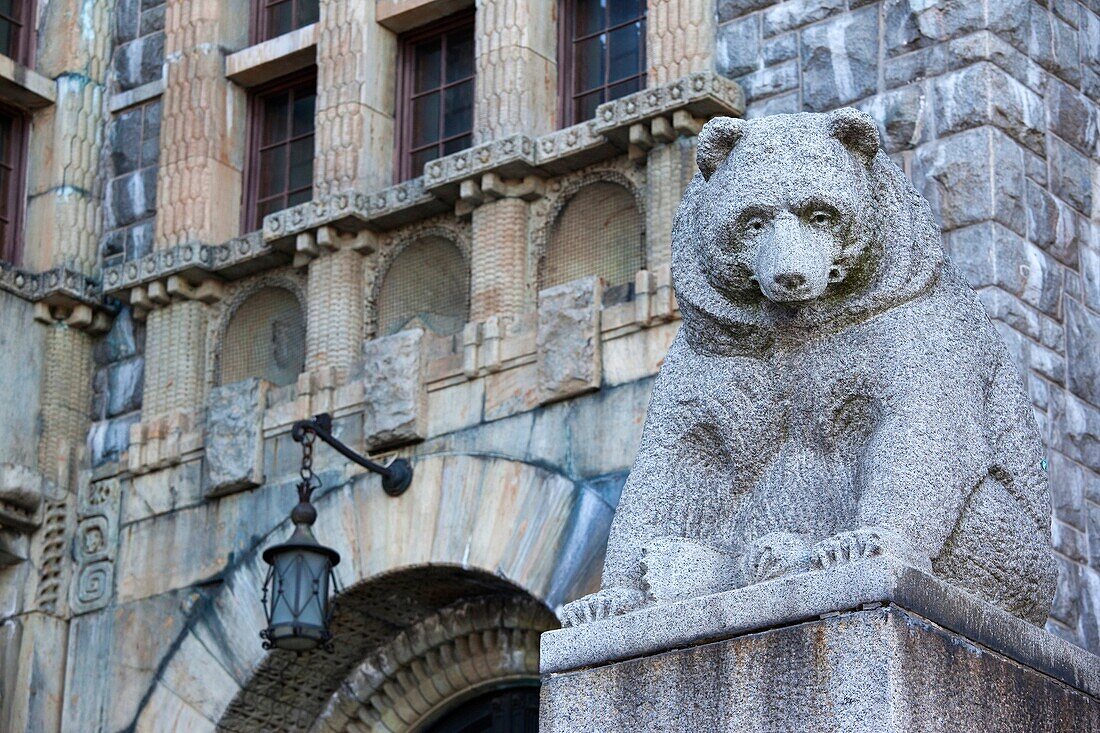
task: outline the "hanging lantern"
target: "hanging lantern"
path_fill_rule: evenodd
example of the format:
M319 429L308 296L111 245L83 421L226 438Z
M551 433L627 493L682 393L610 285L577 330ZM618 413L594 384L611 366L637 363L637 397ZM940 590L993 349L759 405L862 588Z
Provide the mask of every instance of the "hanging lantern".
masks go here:
M319 646L327 648L332 637L330 626L333 608L331 593L335 586L333 569L340 561L339 553L318 543L310 527L316 519L316 510L307 501L297 504L291 515L295 528L287 542L267 548L263 553L263 559L271 566L265 580L263 601L268 626L261 633L265 649L274 648L298 652L309 651Z
M382 487L389 496L398 497L410 486L413 470L407 459L396 459L387 466L382 466L354 452L332 435L332 417L325 413L294 424L291 433L293 440L302 444L303 453L297 490L299 501L289 516L295 527L287 542L266 548L262 556L270 566L265 580L262 600L268 626L260 633L264 648L303 652L320 647L332 652L331 624L334 606L333 596L338 590L333 569L340 561L340 553L317 542L311 528L318 515L310 501L312 493L322 485L312 470L312 451L314 440L319 437L349 459L382 477Z

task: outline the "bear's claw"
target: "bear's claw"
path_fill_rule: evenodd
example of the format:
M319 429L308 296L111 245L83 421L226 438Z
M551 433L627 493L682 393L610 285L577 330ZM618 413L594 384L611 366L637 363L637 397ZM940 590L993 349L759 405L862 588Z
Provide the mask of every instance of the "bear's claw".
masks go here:
M577 626L635 610L645 604L647 600L646 596L642 591L628 588L615 587L604 589L571 602L561 608L558 615L563 627L567 628Z

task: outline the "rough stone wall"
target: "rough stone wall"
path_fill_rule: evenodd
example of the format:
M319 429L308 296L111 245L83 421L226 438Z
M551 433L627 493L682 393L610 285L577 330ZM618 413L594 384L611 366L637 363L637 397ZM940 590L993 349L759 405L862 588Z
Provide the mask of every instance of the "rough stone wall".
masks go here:
M1100 649L1100 271L1093 186L1100 162L1097 150L1097 104L1100 98L1100 5L1063 0L1045 5L1027 0L990 0L972 3L925 3L918 0L790 0L778 4L747 0L718 0L718 71L738 80L746 92L749 116L856 105L879 121L884 144L933 204L949 255L976 289L1015 357L1047 441L1054 508L1053 535L1062 573L1049 629L1091 649Z
M165 22L166 0L116 0L113 25L115 46L112 65L118 91L126 91L161 79L165 50Z
M108 127L108 178L106 185L104 226L105 232L101 246L102 263L109 264L140 258L152 251L156 205L156 195L159 152L159 139L162 107L159 97L150 101L122 111L112 117Z

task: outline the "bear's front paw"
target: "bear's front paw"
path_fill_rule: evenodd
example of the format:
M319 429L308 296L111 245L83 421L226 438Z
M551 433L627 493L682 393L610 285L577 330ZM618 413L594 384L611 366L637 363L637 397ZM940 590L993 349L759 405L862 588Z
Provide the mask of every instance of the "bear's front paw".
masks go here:
M642 591L629 588L614 587L601 590L564 605L558 615L563 627L577 626L635 610L646 603L647 597Z
M930 560L922 557L913 549L911 544L900 535L892 531L879 527L864 527L859 529L841 533L820 542L813 548L813 569L828 569L883 555L889 555L909 565L922 569L931 570Z
M803 536L788 532L775 532L756 539L750 543L742 559L742 569L745 585L751 585L767 581L789 574L803 572L809 570L813 556L807 542Z

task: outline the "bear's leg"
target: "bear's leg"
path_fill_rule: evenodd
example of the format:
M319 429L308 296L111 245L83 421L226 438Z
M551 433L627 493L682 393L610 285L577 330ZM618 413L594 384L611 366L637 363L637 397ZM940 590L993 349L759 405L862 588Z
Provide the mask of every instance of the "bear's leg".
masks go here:
M969 590L1000 607L1037 625L1045 624L1057 579L1057 572L1047 539L1035 522L1001 482L987 475L979 483L964 506L956 525L939 557L932 560L935 575Z

